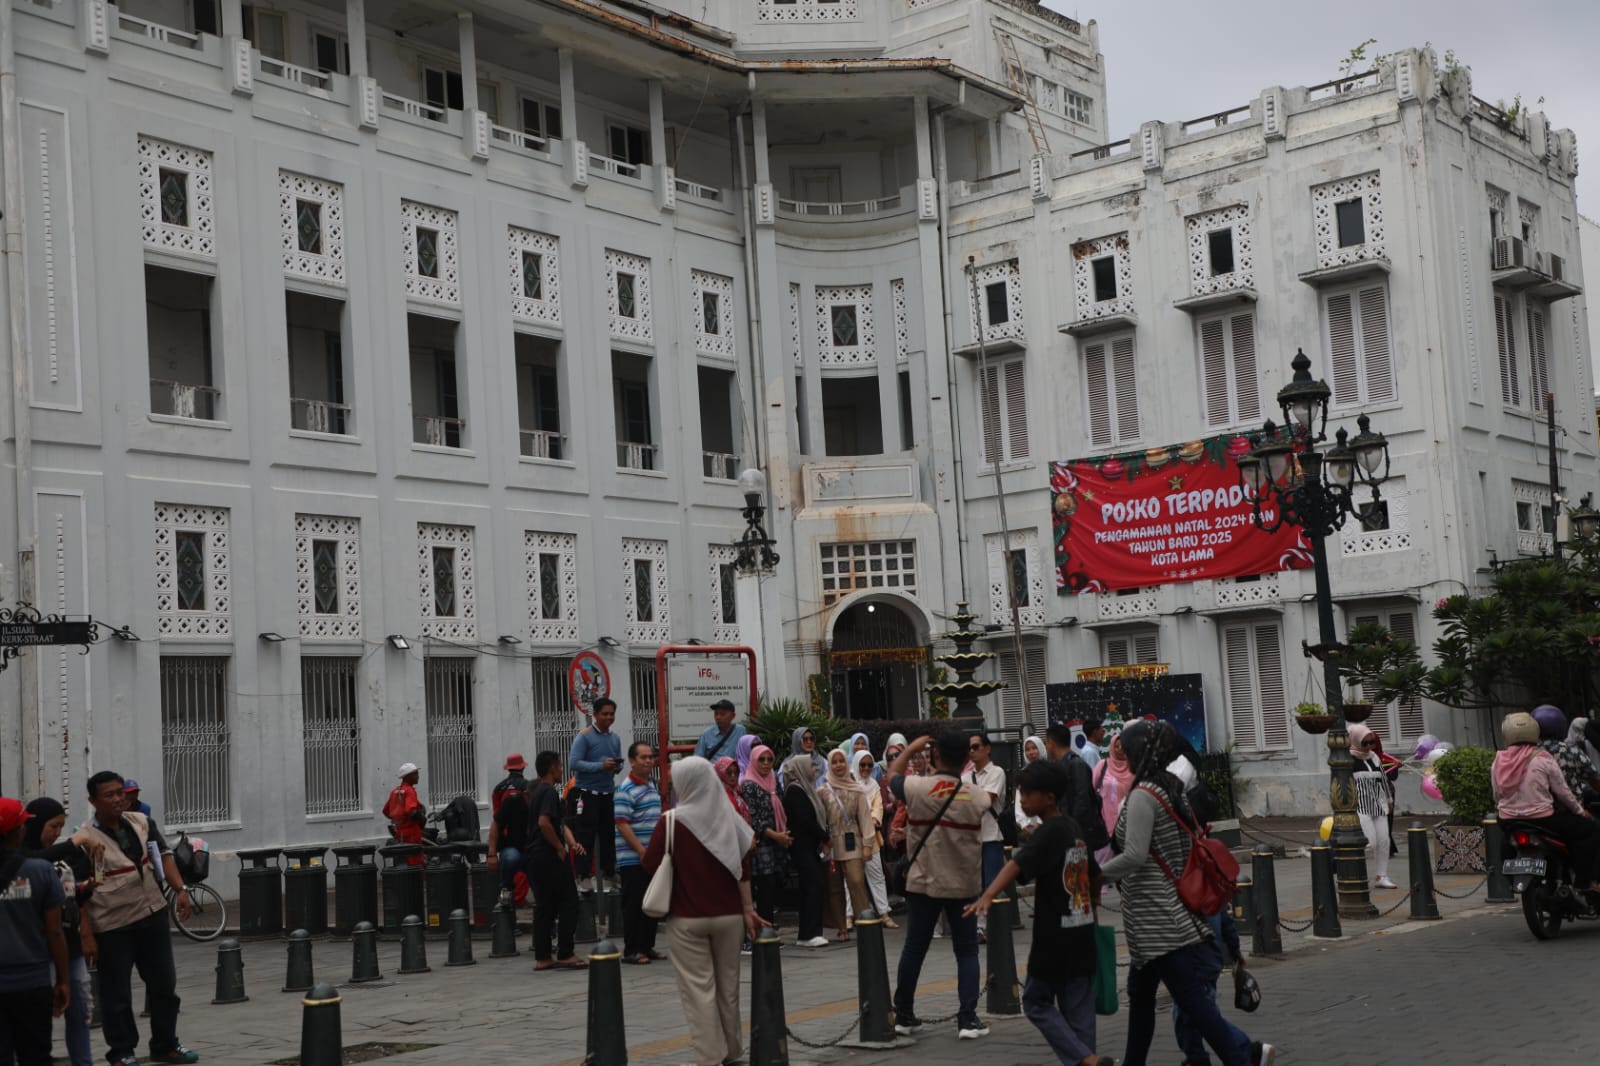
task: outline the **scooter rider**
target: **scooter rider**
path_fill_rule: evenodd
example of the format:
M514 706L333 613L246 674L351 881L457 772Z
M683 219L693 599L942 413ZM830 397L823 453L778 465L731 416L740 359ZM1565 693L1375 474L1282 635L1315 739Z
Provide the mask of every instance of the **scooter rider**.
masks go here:
M1508 747L1495 755L1491 773L1500 824L1516 821L1532 824L1564 841L1570 849L1576 881L1588 891L1599 891L1600 823L1584 808L1568 786L1555 757L1539 746L1539 724L1530 714L1519 712L1505 716L1501 730Z
M420 778L420 770L414 763L406 762L399 769L400 782L391 792L381 811L390 821L395 839L401 843L422 844L424 840L424 828L427 818L427 812L417 795L415 787ZM415 865L422 862L421 855L412 856L411 863Z

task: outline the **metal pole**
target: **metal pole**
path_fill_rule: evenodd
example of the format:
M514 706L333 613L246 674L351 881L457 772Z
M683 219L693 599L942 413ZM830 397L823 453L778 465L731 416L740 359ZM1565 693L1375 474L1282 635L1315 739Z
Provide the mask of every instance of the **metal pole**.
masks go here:
M1560 492L1557 450L1557 440L1558 428L1555 421L1555 413L1553 393L1547 392L1544 397L1544 404L1547 421L1548 472L1552 506L1550 534L1552 538L1552 557L1559 563L1563 557L1562 543L1558 535L1560 527L1559 515L1561 506L1565 502Z

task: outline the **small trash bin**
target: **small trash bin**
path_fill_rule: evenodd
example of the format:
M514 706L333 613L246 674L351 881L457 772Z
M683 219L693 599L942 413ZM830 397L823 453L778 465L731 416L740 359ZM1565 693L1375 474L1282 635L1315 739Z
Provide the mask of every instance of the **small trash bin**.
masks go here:
M327 849L322 847L285 848L283 854L287 861L283 874L285 905L285 926L290 931L302 929L315 936L326 934L328 929L327 898L327 869L323 861Z
M428 861L425 868L426 900L424 915L425 935L430 938L444 938L449 934L448 917L452 910L459 909L466 910L469 904L469 867L459 845L450 844L427 849Z
M487 844L474 842L461 845L465 850L469 860L469 877L471 893L470 924L474 937L488 937L492 930L492 911L498 900L500 888L500 871L491 871L487 862Z
M281 850L274 848L238 851L241 862L246 864L239 873L240 906L239 933L244 936L263 936L280 934L283 929L283 904L281 874L278 860Z
M375 845L348 845L332 848L337 860L334 875L335 903L333 929L334 936L348 937L356 924L365 921L378 925L378 868L372 861L377 849Z
M380 874L382 890L383 921L382 930L387 935L400 936L403 918L413 915L422 917L424 909L424 867L411 861L421 856L422 848L419 844L403 843L383 847L378 850L385 862Z

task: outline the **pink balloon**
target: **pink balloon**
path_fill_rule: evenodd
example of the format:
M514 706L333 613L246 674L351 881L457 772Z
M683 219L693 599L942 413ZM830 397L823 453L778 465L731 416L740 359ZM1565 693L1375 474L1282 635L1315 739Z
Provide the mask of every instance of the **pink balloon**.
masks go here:
M1425 796L1435 800L1442 800L1443 797L1433 774L1428 774L1424 776L1421 785L1421 790Z

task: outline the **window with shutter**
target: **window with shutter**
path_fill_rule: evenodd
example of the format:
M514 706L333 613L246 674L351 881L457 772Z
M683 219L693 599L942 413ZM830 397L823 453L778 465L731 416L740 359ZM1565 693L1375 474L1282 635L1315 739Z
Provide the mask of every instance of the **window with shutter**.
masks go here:
M1096 343L1084 347L1084 359L1087 382L1086 393L1091 444L1098 446L1113 444L1111 404L1106 363L1106 347L1104 343Z
M1102 645L1102 665L1118 666L1159 662L1159 632L1152 628L1128 632L1103 638Z
M1277 622L1233 624L1222 629L1225 676L1225 695L1234 742L1242 749L1260 751L1284 749L1290 747L1290 739L1280 631Z
M998 383L1000 367L992 364L980 371L980 414L982 429L982 455L984 463L993 463L997 457L1003 456L999 411L1000 403Z
M1323 299L1329 375L1333 404L1340 405L1392 400L1396 395L1387 309L1387 287L1380 284L1327 294Z
M1029 458L1030 452L1028 422L1026 402L1024 363L1018 358L1005 364L1005 395L1006 435L1008 446L1008 458L1015 461Z
M1252 421L1260 417L1259 384L1257 373L1254 340L1254 313L1241 313L1233 316L1229 322L1232 346L1233 380L1236 416L1241 421Z
M1359 385L1357 367L1353 296L1350 292L1331 294L1326 300L1326 317L1330 374L1329 383L1332 389L1332 396L1334 404L1349 404L1359 402Z
M1225 693L1233 742L1242 750L1260 750L1261 745L1256 713L1250 649L1249 629L1245 626L1228 626L1222 630L1225 676Z
M1550 392L1550 377L1546 339L1545 311L1530 305L1526 310L1528 345L1530 364L1530 380L1531 400L1536 407L1542 406L1545 395Z
M1142 664L1159 662L1159 636L1156 631L1135 634L1133 638L1134 656L1134 662Z
M1203 321L1199 325L1206 421L1209 426L1223 426L1232 422L1232 412L1229 397L1224 319L1217 318Z
M1118 441L1124 443L1137 440L1139 436L1139 423L1137 397L1137 375L1133 336L1114 338L1111 343L1114 375L1114 385Z
M991 361L980 377L980 414L982 426L982 449L984 463L992 462L997 458L1003 462L1022 461L1030 456L1024 363L1020 357L1002 361Z
M1363 399L1368 402L1390 400L1395 396L1387 312L1387 289L1380 285L1362 289L1359 293L1362 349L1362 368L1365 384Z
M1217 427L1252 421L1260 417L1259 387L1254 346L1254 317L1251 311L1201 320L1199 328L1205 410L1208 426Z
M1286 703L1280 632L1276 623L1254 625L1255 650L1257 661L1257 678L1259 689L1259 712L1262 724L1263 747L1268 749L1287 748L1290 744L1289 726Z
M1128 636L1105 637L1102 647L1102 664L1108 666L1123 666L1130 665L1132 661L1132 638Z
M1023 697L1023 686L1015 652L999 654L997 665L999 678L1008 685L1001 692L1001 717L1003 726L1018 727L1026 724L1027 712ZM1042 728L1046 715L1046 654L1044 648L1024 648L1024 654L1028 677L1027 691L1035 728Z
M1517 364L1513 318L1509 301L1505 296L1495 295L1495 318L1502 398L1505 404L1516 406L1521 405L1521 393L1519 371Z

